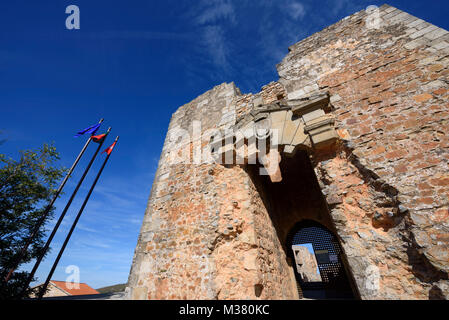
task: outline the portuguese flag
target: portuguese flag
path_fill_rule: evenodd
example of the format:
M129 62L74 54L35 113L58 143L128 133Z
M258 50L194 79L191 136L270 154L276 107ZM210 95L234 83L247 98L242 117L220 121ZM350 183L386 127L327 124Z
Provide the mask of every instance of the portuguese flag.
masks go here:
M91 137L93 141L97 143L101 143L105 138L107 136L106 132L105 134L96 135Z

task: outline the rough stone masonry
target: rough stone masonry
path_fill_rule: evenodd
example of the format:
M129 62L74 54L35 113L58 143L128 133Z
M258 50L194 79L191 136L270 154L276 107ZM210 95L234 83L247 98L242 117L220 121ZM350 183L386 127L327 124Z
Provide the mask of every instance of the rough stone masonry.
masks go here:
M449 101L449 32L387 5L372 12L362 10L290 47L287 55L277 66L279 80L266 85L258 94L241 94L232 82L219 85L178 109L172 116L139 236L128 283L127 296L131 299L301 299L287 240L289 233L295 224L305 219L317 221L336 234L341 245L357 299L447 299L449 295L449 169ZM251 138L213 140L206 134L196 138L194 121L199 122L201 133L240 128L280 129L278 149L270 149L271 160L251 162L251 148L256 155L261 152L260 145L251 144ZM192 158L216 143L219 155L238 158L240 146L244 152L238 165L202 162L174 163L170 160L184 145ZM270 161L281 168L266 175L259 174ZM188 132L191 138L185 139L179 132Z

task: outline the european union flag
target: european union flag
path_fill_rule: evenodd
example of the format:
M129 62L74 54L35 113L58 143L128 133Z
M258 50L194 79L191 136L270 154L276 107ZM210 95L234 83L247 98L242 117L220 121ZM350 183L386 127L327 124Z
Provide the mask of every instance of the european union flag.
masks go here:
M101 125L101 123L99 123L94 125L93 125L83 130L78 132L75 136L76 137L78 137L86 133L91 133L93 135L95 134Z

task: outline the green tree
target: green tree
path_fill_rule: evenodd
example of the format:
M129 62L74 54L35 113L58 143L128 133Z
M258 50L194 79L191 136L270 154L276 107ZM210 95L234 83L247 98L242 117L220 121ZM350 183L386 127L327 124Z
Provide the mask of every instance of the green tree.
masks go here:
M29 273L24 271L16 271L7 284L3 280L13 266L37 223L42 216L48 204L56 193L58 180L63 177L67 169L56 167L55 162L60 159L56 149L52 144L44 144L41 149L20 151L20 160L13 160L0 153L0 299L7 299L16 296L25 284ZM37 257L44 244L45 224L53 215L53 207L39 232L29 247L20 264L26 263Z

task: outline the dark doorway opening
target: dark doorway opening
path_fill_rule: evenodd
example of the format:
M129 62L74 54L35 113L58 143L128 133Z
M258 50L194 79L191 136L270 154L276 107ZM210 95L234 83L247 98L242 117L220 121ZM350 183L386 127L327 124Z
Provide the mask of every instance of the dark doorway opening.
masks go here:
M294 269L300 296L305 298L316 299L354 299L354 298L347 272L346 272L343 260L343 252L337 238L332 232L322 225L314 221L306 220L295 225L288 237L287 242L289 248L301 246L306 247L316 260L315 268L318 268L317 272L321 281L314 279L308 281L301 275L296 266ZM294 249L290 249L290 256L295 259Z
M299 150L293 158L283 156L280 166L282 174L282 182L272 183L268 176L260 174L258 165L248 166L248 172L261 197L273 223L280 243L287 259L286 264L294 270L295 278L291 281L296 282L299 298L322 299L358 299L358 295L354 280L349 271L347 260L341 247L331 218L326 200L323 195L308 154L305 150ZM292 245L297 245L309 242L314 251L318 251L317 259L321 262L318 268L324 279L321 283L305 283L296 269L296 263ZM324 264L325 259L332 259L332 263L328 265ZM332 267L335 272L331 273Z

